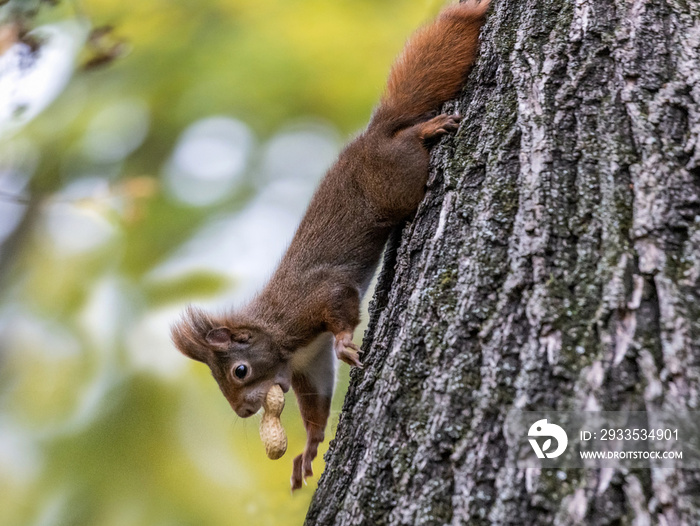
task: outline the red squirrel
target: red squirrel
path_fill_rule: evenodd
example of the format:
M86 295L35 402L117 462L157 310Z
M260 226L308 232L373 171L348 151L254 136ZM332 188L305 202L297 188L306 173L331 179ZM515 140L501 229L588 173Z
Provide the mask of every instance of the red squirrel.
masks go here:
M208 365L224 396L239 417L249 417L259 410L268 390L277 383L284 392L294 389L308 438L303 452L294 459L291 481L292 489L299 489L305 478L312 475L312 462L323 439L336 377L336 358L360 368L359 349L351 340L360 319L360 301L368 286L391 230L416 210L424 195L428 175L430 146L443 135L458 129L459 115L439 114L442 104L458 95L477 53L479 32L490 0L471 0L445 8L434 21L414 34L391 69L385 92L365 131L347 145L319 185L282 261L266 286L248 305L224 315L215 315L190 307L172 328L173 342L184 355Z

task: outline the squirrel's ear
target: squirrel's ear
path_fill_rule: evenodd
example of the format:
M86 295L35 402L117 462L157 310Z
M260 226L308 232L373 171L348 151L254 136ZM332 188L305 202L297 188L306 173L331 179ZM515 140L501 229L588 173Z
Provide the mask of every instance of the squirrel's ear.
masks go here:
M253 335L251 331L247 329L240 328L233 331L231 336L233 341L240 344L246 344L251 340Z
M229 348L233 338L232 332L228 328L224 327L220 327L211 330L207 333L206 338L207 343L217 348L225 349Z
M236 328L232 330L226 327L219 327L208 332L206 336L206 341L211 345L225 350L229 348L232 342L240 344L248 343L252 337L250 330L242 328Z
M229 350L232 343L241 344L247 344L254 337L251 329L236 326L232 329L221 325L222 321L216 320L201 310L193 307L188 307L180 320L172 326L171 333L173 342L182 353L195 360L206 363L212 359L212 352Z

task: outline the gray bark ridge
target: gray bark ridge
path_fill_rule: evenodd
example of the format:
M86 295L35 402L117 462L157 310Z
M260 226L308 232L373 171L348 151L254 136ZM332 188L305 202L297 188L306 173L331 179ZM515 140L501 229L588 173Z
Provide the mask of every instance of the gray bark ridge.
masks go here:
M354 370L337 431L326 458L327 464L307 516L307 525L618 524L700 524L700 472L668 469L520 470L503 434L504 419L509 410L698 410L700 399L700 3L691 0L497 0L483 32L480 58L456 107L466 117L459 132L436 147L428 192L414 219L391 242L373 303L363 346L365 369Z

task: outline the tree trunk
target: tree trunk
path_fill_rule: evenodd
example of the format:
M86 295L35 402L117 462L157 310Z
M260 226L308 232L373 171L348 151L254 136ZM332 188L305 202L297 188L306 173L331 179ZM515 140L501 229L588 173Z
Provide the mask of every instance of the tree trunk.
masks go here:
M700 471L674 469L521 469L503 434L504 419L509 410L698 410L700 397L700 4L696 0L496 0L482 34L481 55L456 108L466 117L458 134L443 141L435 150L428 192L415 218L390 243L371 309L363 347L365 369L354 371L336 435L307 518L308 525L559 524L698 524L700 520Z

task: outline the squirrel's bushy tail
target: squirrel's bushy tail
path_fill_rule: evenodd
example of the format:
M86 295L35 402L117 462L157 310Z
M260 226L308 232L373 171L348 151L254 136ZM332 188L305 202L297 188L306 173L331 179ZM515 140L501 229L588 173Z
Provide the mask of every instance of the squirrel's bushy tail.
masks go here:
M478 46L478 35L490 0L468 0L467 2L451 6L442 11L436 20L419 30L410 38L403 51L392 67L385 92L369 126L380 126L391 134L425 119L445 102L458 94L475 59Z

